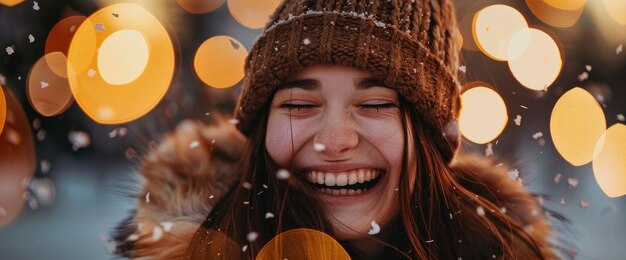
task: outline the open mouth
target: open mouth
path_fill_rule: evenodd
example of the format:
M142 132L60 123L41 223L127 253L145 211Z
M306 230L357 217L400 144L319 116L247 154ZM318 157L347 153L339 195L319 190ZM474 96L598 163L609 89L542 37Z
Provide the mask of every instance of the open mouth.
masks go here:
M324 194L336 196L345 196L358 195L372 188L378 184L385 172L383 169L360 169L346 172L334 173L315 171L308 171L305 175L307 182L315 189Z

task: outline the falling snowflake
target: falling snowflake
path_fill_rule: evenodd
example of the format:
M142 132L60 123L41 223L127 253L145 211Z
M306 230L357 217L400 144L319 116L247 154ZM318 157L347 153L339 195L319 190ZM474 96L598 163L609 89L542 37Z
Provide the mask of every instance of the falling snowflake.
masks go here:
M238 124L239 122L239 120L234 118L229 120L228 119L228 123L234 125Z
M589 200L585 199L581 199L579 202L580 207L582 208L586 208L590 206L591 202Z
M521 125L522 116L520 115L516 115L516 119L515 117L514 121L517 126L519 126Z
M105 30L105 26L102 24L95 24L94 27L97 31L104 32Z
M49 83L42 81L40 82L41 88L47 88L49 85Z
M115 18L119 18L119 14L116 13L112 13L112 14Z
M199 141L193 141L189 144L189 148L191 149L199 147L199 143L200 145Z
M51 167L51 165L47 160L43 160L40 162L40 166L42 174L47 174L49 171Z
M536 140L537 140L543 136L542 132L538 132L534 134L533 134L532 138Z
M246 189L250 189L252 188L252 184L249 182L245 182L241 185Z
M267 212L265 215L265 219L274 218L274 214L270 212Z
M157 241L161 239L163 235L163 231L161 227L157 226L156 225L153 229L152 234L152 239L153 241Z
M557 173L554 178L554 182L555 184L559 184L563 176L561 174Z
M622 122L626 121L626 119L624 115L622 114L618 114L616 117L618 121L622 121Z
M570 178L572 177L568 178L568 180L567 180L569 185L571 186L569 187L576 187L578 184L578 179L574 178Z
M163 229L166 233L170 231L171 231L172 228L174 224L171 222L162 222L161 225L163 228Z
M9 46L7 47L5 48L7 49L5 49L8 55L12 55L15 51L14 51L13 47Z
M150 192L147 192L146 196L145 194L145 201L146 203L150 203Z
M311 42L309 38L305 38L303 41L304 46L305 45L309 45Z
M276 176L278 179L283 180L287 180L290 176L290 172L284 169L281 169L277 171Z
M482 206L478 206L476 209L476 213L480 216L484 216L485 214L484 208Z
M318 152L321 152L325 150L325 145L321 143L316 143L312 144L314 145L314 150Z
M464 73L466 73L467 68L465 67L467 66L463 65L458 68L459 70L460 71Z
M87 73L88 77L92 77L95 76L96 72L95 70L91 69L89 69Z
M528 109L529 108L523 105L520 105L520 107L524 109Z
M582 73L578 75L578 80L581 82L587 80L589 76L588 72L585 71L583 72Z
M380 227L376 222L375 220L372 220L370 224L371 226L370 230L368 232L369 235L374 235L379 233L380 231Z
M81 148L84 148L89 146L91 141L89 136L86 132L78 131L70 131L68 138L73 147L74 152L75 151Z
M249 245L244 245L242 248L242 252L245 252L247 250L248 246Z
M249 242L254 242L258 237L258 233L256 232L252 232L248 233L246 237Z
M507 176L508 174L509 179L514 180L518 178L519 178L519 173L518 169L513 169L509 171L508 170Z
M585 69L589 72L592 70L592 66L590 65L585 65Z
M565 205L565 201L564 198L561 198L560 203L561 205Z
M209 199L213 199L214 197L215 196L211 194L209 197Z
M40 8L38 4L38 2L34 1L33 2L33 10L37 10L36 11L40 10Z
M619 44L616 49L616 55L618 55L622 53L623 49L623 44Z
M0 85L6 85L6 79L4 75L0 74Z
M500 208L500 212L505 213L507 212L507 209L505 207L501 207L503 208Z
M132 235L128 236L126 240L129 241L135 241L139 239L139 234L130 234Z
M485 156L487 156L488 157L493 155L494 153L493 148L493 144L488 142L487 147L485 151Z
M29 34L28 39L29 37L29 42L32 43L35 41L35 37L31 34Z

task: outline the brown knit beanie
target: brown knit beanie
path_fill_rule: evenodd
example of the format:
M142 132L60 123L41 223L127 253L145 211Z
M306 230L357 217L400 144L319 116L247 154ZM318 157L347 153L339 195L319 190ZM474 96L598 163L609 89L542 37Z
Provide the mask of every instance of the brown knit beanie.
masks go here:
M459 84L457 79L458 55L454 9L449 0L284 0L272 16L263 33L253 46L246 60L243 90L239 98L235 114L239 122L238 129L247 136L257 123L262 106L270 102L277 85L294 73L314 64L340 64L366 71L383 80L386 85L395 89L415 106L431 129L431 135L445 160L450 161L458 148L460 139L456 121L460 110Z

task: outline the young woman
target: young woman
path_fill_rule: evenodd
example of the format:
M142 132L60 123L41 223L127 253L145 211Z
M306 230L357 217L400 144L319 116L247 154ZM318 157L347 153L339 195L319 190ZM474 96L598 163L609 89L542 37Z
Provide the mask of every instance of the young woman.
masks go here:
M550 259L553 254L548 238L548 226L536 201L515 182L507 178L506 170L481 159L458 155L459 137L456 121L459 111L459 84L456 77L458 58L452 2L446 0L388 1L297 0L283 2L276 11L263 34L254 45L247 60L244 87L236 109L237 127L223 123L208 127L186 121L155 150L147 156L140 170L145 179L137 211L117 229L118 253L131 257L210 259L255 258L269 241L286 231L303 228L321 231L339 242L351 257L357 259L486 259L491 258ZM315 257L303 253L302 258Z

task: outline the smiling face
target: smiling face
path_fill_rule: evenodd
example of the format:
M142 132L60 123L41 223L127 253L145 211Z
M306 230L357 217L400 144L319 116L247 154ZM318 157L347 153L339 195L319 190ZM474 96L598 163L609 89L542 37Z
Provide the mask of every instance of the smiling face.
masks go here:
M322 202L328 213L328 217L339 240L352 240L368 236L368 232L372 227L370 223L374 220L383 230L399 211L398 192L403 153L404 139L397 92L387 87L368 73L343 66L316 65L305 69L283 82L273 97L268 121L266 139L266 150L279 167L295 169L294 180L309 185ZM413 149L409 150L409 158L413 158Z

